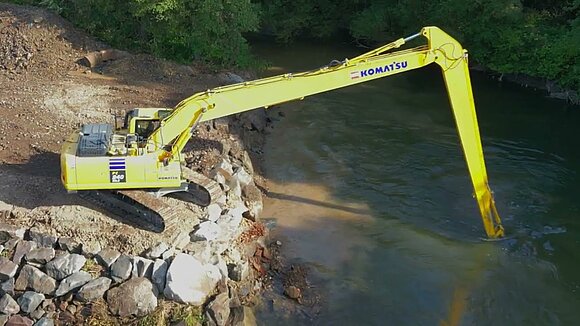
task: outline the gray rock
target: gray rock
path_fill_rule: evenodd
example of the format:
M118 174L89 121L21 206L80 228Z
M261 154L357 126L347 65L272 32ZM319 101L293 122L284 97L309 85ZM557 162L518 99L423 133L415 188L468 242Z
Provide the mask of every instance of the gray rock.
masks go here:
M79 254L81 253L81 244L70 238L59 238L58 241L58 247L62 250L69 251L67 252Z
M54 322L51 318L45 317L44 317L40 319L33 325L36 326L54 326Z
M10 316L2 314L0 314L0 326L4 326L8 320Z
M154 311L157 306L157 290L147 278L140 277L136 278L133 278L117 287L112 289L107 292L107 301L109 309L112 313L121 317L135 316L139 317L144 316Z
M203 240L212 241L216 239L220 236L221 230L219 226L215 223L210 221L206 221L199 224L198 229L194 232L194 236L196 240Z
M50 235L44 233L37 228L35 227L34 227L30 229L28 234L30 239L36 243L38 247L41 247L54 248L55 245L57 241L57 237Z
M0 257L0 281L3 281L2 282L14 277L17 271L18 267L18 265L16 264L4 257Z
M34 321L30 319L30 318L18 315L13 315L15 316L10 317L6 324L4 325L9 326L32 326Z
M121 282L127 279L131 276L132 269L133 269L131 257L126 255L121 255L111 266L111 271L110 275L115 282Z
M241 198L242 192L242 188L240 183L238 179L234 178L231 178L228 183L229 188L230 188L227 194L229 200L232 201L239 201Z
M12 260L15 264L20 264L25 255L33 249L37 247L36 243L32 241L19 241L16 246L16 247Z
M248 172L247 173L243 167L239 167L235 173L233 174L233 178L236 178L239 182L242 187L246 186L253 182L253 178Z
M82 254L89 257L92 257L102 250L101 244L95 241L90 241L82 244L81 249Z
M14 278L11 278L0 284L0 295L2 295L6 293L11 294L9 295L14 296L14 292L15 280Z
M166 260L170 259L171 258L176 254L176 250L174 248L170 248L162 254L161 259Z
M0 243L4 243L11 239L15 238L19 239L23 239L25 233L25 229L23 228L3 223L0 223Z
M222 211L221 207L217 204L212 204L208 206L207 209L208 214L207 219L212 222L216 222L219 218L221 215Z
M232 280L238 282L243 280L247 278L249 274L249 265L246 261L241 263L232 264L228 264L228 277Z
M242 205L232 209L229 209L227 213L221 216L217 223L220 228L221 228L222 232L222 237L229 239L238 229L241 222L243 218L243 214L247 211L246 207Z
M162 254L168 250L169 249L169 245L168 244L164 242L159 242L156 246L152 247L148 250L147 251L144 256L147 258L152 259L156 259L162 256Z
M119 251L112 249L103 249L97 253L95 257L98 263L107 268L111 267L111 266L120 256L121 255Z
M111 283L111 279L104 277L100 277L95 279L82 286L76 296L80 301L85 302L90 302L102 298L103 294L108 290Z
M33 319L36 320L38 320L43 317L46 313L46 311L39 307L31 313L30 314L29 316Z
M144 277L151 278L154 261L144 258L136 256L132 259L133 266L132 273L133 278L134 277Z
M11 315L16 314L20 312L20 307L18 303L8 294L4 294L0 299L0 312L7 315Z
M27 313L31 313L36 310L41 303L42 303L45 298L43 294L30 291L26 291L23 295L18 298L18 304L20 305L20 309L24 312Z
M4 250L14 250L18 243L19 242L22 240L18 238L14 238L9 240L3 244L4 248Z
M210 176L214 176L217 174L221 174L226 179L230 179L233 174L233 167L229 161L225 159L221 159L223 160L216 164L210 173Z
M228 320L230 313L230 308L229 304L230 302L227 291L216 296L216 298L208 304L206 310L209 314L210 318L219 326L224 326Z
M55 251L53 248L49 248L43 247L44 248L39 248L33 249L25 255L25 258L27 262L31 262L35 263L44 264L51 260L55 257Z
M69 276L61 281L59 286L56 291L55 296L61 296L78 289L87 283L92 279L91 275L87 272L83 271L79 271Z
M168 268L168 264L165 260L158 259L154 262L152 272L152 276L151 278L154 285L156 286L159 293L162 293L165 287L166 281L166 276Z
M78 272L84 265L87 259L83 256L78 254L70 254L66 253L62 255L55 258L46 264L45 268L48 275L58 280L62 280L72 274Z
M29 289L45 294L52 295L56 288L56 283L55 279L54 279L38 269L34 267L29 265L25 265L22 269L15 283L15 290L19 291L23 291Z
M182 230L175 238L172 243L172 247L178 249L183 249L189 243L191 239L189 233L190 232L186 230Z
M167 273L166 286L164 292L166 298L184 303L189 303L195 305L200 305L204 303L207 297L213 290L221 277L219 269L215 266L211 265L203 265L195 258L186 254L177 254L170 265Z

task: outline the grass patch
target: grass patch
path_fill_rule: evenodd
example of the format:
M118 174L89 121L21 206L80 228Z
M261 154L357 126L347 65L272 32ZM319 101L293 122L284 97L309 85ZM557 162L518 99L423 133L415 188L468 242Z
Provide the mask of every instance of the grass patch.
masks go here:
M103 271L103 267L97 263L94 259L87 259L86 264L80 269L87 272L94 278L100 277L101 276Z
M140 319L136 323L137 326L161 326L170 325L182 321L188 326L194 326L201 325L203 321L201 307L182 304L161 300L160 300L157 309L150 314Z

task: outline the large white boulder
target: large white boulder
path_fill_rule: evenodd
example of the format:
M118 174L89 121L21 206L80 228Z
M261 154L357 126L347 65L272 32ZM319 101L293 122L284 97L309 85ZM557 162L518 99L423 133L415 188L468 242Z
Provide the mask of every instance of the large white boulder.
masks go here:
M180 253L175 256L167 272L166 285L164 292L165 297L171 300L196 305L202 305L208 296L214 289L221 276L219 269L215 266L210 264L202 265L202 263L195 258L186 254Z

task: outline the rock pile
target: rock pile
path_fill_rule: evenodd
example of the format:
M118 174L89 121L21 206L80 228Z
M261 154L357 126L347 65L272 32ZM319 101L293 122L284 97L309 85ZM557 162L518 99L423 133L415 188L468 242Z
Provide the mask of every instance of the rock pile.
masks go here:
M206 208L206 215L194 230L186 230L171 243L160 242L137 256L127 255L113 249L89 250L72 239L43 234L37 228L25 229L0 222L0 325L52 325L56 323L81 323L90 313L90 304L96 301L106 302L110 313L121 318L146 316L155 310L161 298L187 304L207 307L205 313L209 324L220 325L242 323L244 311L236 290L245 280L254 288L252 277L251 263L258 246L256 242L265 233L249 235L250 231L258 229L250 218L254 218L261 212L261 198L249 200L241 194L250 187L256 187L251 176L242 165L235 166L224 158L212 171L212 177L221 184L226 195L221 201Z

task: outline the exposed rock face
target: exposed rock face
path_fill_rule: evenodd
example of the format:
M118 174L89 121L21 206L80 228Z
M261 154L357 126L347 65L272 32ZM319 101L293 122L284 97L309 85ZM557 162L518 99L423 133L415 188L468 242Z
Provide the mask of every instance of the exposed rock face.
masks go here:
M62 255L55 258L49 262L45 266L47 274L57 280L61 280L78 271L85 265L86 259L84 256L77 254L70 254L66 253Z
M7 315L11 315L16 314L20 311L20 307L18 303L8 294L4 294L0 299L0 312Z
M57 296L61 296L78 289L87 283L92 279L91 275L87 272L84 271L80 271L73 274L62 280L55 294Z
M214 222L210 221L205 221L200 224L198 229L194 233L195 238L201 240L213 241L213 240L217 239L220 235L221 230L219 226Z
M127 279L131 276L132 269L133 269L131 257L126 255L122 255L111 265L111 275L112 279L116 282L121 282Z
M217 204L212 204L207 207L208 216L207 214L207 219L212 222L216 222L219 218L221 215L222 211L221 207Z
M3 223L0 223L0 243L3 243L13 238L23 239L26 230L24 228L18 227Z
M89 282L83 286L81 288L77 294L77 298L81 301L86 302L90 302L98 299L102 297L104 293L108 290L111 283L111 279L104 277L100 277L96 279Z
M203 265L195 258L186 254L177 254L170 266L167 273L167 283L164 292L165 297L171 300L198 305L203 304L207 296L212 292L221 276L218 268L212 265Z
M19 304L22 311L30 314L31 313L36 310L41 303L42 303L45 298L43 294L30 291L28 291L18 298L18 304Z
M15 290L22 291L29 289L31 289L37 292L45 294L53 294L56 288L56 283L55 279L54 279L38 269L34 267L29 265L25 265L20 272L19 276L15 283Z
M7 293L13 296L14 294L15 279L13 278L11 278L6 281L0 284L0 295Z
M16 264L4 257L0 257L0 281L5 281L15 276L16 273L18 268L18 265Z
M99 263L103 266L107 268L111 267L111 266L120 256L121 255L119 251L111 249L104 249L97 253L95 257Z
M154 311L157 306L157 291L155 287L147 278L137 277L138 278L133 278L117 287L112 289L107 292L107 302L112 313L121 317L136 316L144 316Z
M47 317L44 317L40 319L33 325L36 326L54 326L54 321L51 319Z
M73 253L80 254L81 250L81 245L77 242L74 240L70 238L59 238L58 241L58 247L62 250L69 251L67 252Z

